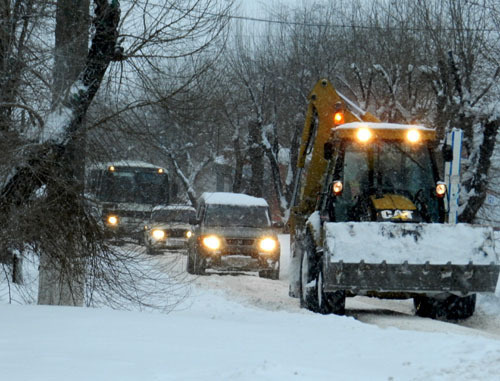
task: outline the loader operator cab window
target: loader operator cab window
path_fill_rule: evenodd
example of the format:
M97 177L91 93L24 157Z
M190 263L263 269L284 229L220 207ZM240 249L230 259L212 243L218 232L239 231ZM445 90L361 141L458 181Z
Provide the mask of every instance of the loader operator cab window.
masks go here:
M334 178L342 178L344 186L343 194L335 198L335 221L368 221L373 220L374 213L371 197L382 198L386 195L398 195L412 202L423 214L423 220L430 222L439 222L439 216L438 200L432 195L435 184L432 167L430 151L426 145L411 146L396 140L378 141L368 145L364 145L351 141L346 142L344 146L343 165L336 169L342 171Z

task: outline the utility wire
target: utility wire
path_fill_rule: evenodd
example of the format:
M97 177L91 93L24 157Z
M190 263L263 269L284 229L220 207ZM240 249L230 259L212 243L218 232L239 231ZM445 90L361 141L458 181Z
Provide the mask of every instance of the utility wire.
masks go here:
M381 26L371 26L350 24L352 25L329 23L312 23L280 20L234 15L216 14L207 12L206 14L217 17L225 17L229 19L264 23L273 24L290 25L308 27L316 27L347 28L351 28L371 30L375 29L382 30L399 30L422 31L436 30L449 31L485 32L499 32L499 30L495 28L452 28L446 27L437 29L427 28L403 27Z

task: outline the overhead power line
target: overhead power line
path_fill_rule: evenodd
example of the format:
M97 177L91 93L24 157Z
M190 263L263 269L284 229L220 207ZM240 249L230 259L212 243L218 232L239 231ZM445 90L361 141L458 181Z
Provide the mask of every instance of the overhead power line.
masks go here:
M209 14L213 16L226 17L230 19L237 20L256 22L272 24L290 25L308 27L315 27L348 28L363 29L372 30L376 29L381 30L399 30L422 31L436 30L449 31L485 32L499 32L499 30L495 28L451 28L447 27L443 28L438 28L410 27L384 26L361 25L353 24L323 23L313 23L281 20L235 15Z

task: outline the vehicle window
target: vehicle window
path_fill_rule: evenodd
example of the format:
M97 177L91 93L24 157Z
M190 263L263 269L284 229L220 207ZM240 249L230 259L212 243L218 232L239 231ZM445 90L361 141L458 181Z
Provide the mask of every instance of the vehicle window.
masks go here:
M103 177L99 197L102 201L113 202L123 202L151 204L160 204L168 202L168 177L164 175L152 172L118 171L116 172L106 172Z
M159 209L161 210L156 210L152 212L152 219L157 222L170 222L189 223L190 219L196 216L195 210L171 209Z
M437 221L439 217L438 202L431 194L435 186L430 153L426 145L410 145L395 141L382 141L367 146L352 142L346 144L344 152L344 164L342 170L343 176L344 190L341 196L337 198L336 207L336 219L340 221L350 219L349 210L359 201L360 197L365 197L377 194L397 194L405 197L412 201L418 196L424 203L432 221Z
M270 227L270 220L268 207L223 205L208 205L206 211L204 221L205 225L212 226L227 226L250 227Z

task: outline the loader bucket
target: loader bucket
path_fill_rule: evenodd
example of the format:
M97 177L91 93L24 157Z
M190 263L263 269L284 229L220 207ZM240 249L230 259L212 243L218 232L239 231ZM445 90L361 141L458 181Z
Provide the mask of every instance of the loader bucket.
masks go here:
M433 293L447 292L465 295L476 292L494 292L497 284L500 268L499 260L495 251L493 231L491 227L462 224L451 225L443 224L386 223L373 222L354 222L350 223L325 223L325 230L325 291L350 290L356 293L363 292L388 292Z

